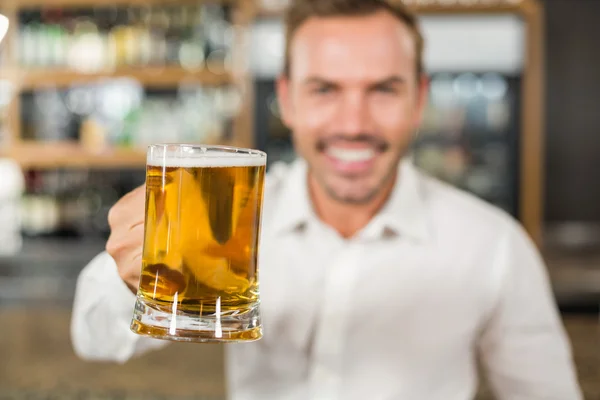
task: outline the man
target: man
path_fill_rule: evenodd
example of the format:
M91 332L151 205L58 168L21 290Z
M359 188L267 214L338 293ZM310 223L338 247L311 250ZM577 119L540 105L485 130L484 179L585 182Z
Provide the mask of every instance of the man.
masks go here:
M406 156L426 103L427 85L422 66L423 43L414 17L404 7L379 0L293 0L287 15L288 37L285 72L277 84L283 119L291 129L300 160L289 167L273 167L266 186L260 261L264 338L257 342L227 346L229 392L232 399L359 399L466 400L474 397L477 385L476 356L480 354L498 399L581 399L571 359L569 344L558 315L542 261L521 228L501 211L417 172ZM111 211L112 234L105 253L86 267L79 280L72 327L75 349L83 358L122 361L167 343L137 336L128 331L139 278L144 212L144 192L140 189L126 197Z

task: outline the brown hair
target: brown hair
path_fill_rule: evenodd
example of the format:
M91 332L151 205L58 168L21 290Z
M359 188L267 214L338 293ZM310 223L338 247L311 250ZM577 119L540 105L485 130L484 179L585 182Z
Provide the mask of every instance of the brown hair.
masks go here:
M315 17L335 17L346 16L357 17L370 15L379 11L386 11L390 13L406 25L414 36L416 51L416 69L418 78L424 70L423 63L423 57L424 41L415 14L408 9L400 0L291 0L291 4L287 9L285 17L286 33L286 47L285 52L284 75L289 76L291 65L290 47L294 35L301 25L309 19Z

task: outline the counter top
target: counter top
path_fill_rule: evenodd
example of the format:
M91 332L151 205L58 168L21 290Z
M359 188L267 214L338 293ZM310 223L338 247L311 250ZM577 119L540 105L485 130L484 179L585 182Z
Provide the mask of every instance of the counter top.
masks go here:
M130 361L124 365L82 362L73 353L69 338L70 311L66 309L55 308L21 309L22 308L0 308L0 326L2 330L0 337L0 353L6 362L0 363L0 398L16 399L81 399L126 400L130 399L209 400L224 400L225 386L223 348L219 345L192 345L188 343L174 343L165 349L151 353ZM581 384L587 400L600 400L600 321L598 316L564 316L564 321L571 339ZM483 385L477 400L492 400L489 390Z

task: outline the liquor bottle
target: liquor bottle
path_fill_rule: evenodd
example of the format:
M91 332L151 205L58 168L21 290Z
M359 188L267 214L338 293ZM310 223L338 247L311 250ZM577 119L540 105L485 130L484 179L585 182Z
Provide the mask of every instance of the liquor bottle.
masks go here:
M116 10L116 14L114 20L114 24L109 33L109 54L110 64L115 68L120 68L127 65L128 57L127 50L128 52L128 45L127 40L128 30L126 25L127 21L126 11L121 8Z
M179 63L179 54L183 39L185 24L185 7L181 6L173 6L165 9L165 13L167 16L169 21L168 25L168 29L166 33L166 63L169 65L175 65Z
M169 25L169 17L161 7L155 7L151 9L149 17L149 26L151 38L151 43L152 53L151 64L158 66L164 66L165 64L167 53L167 43L166 36Z
M202 9L198 7L187 7L184 16L182 35L183 40L180 46L177 63L184 68L191 70L203 68L208 47L206 36L202 23Z

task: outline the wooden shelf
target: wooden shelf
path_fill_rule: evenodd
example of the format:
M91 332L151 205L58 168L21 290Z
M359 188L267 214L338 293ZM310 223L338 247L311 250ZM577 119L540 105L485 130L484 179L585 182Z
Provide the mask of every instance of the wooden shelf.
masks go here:
M214 86L232 83L234 80L231 74L225 71L218 73L212 72L207 69L192 71L177 67L146 67L142 68L133 68L119 69L113 72L85 73L62 69L36 69L6 70L0 71L0 77L10 79L20 90L28 90L51 87L67 87L79 84L88 84L104 79L131 78L136 80L146 87L175 87L182 82L197 83Z
M102 3L97 0L3 0L8 7L19 8L39 8L62 7L93 7L91 8L102 6ZM154 5L179 5L205 3L234 4L239 0L111 0L110 2L106 2L106 6L123 5L139 6Z
M2 152L1 156L13 159L24 169L84 168L107 169L138 168L144 168L146 163L146 152L142 149L109 148L99 151L88 150L76 142L41 142L29 141L16 144ZM241 147L247 147L246 143L231 141L208 142L206 145L223 145Z
M85 149L77 143L53 142L24 142L15 145L10 149L6 151L6 156L12 158L25 169L40 169L63 168L71 167L76 168L143 168L146 161L146 153L140 150L120 149L109 149L99 152L93 152Z

